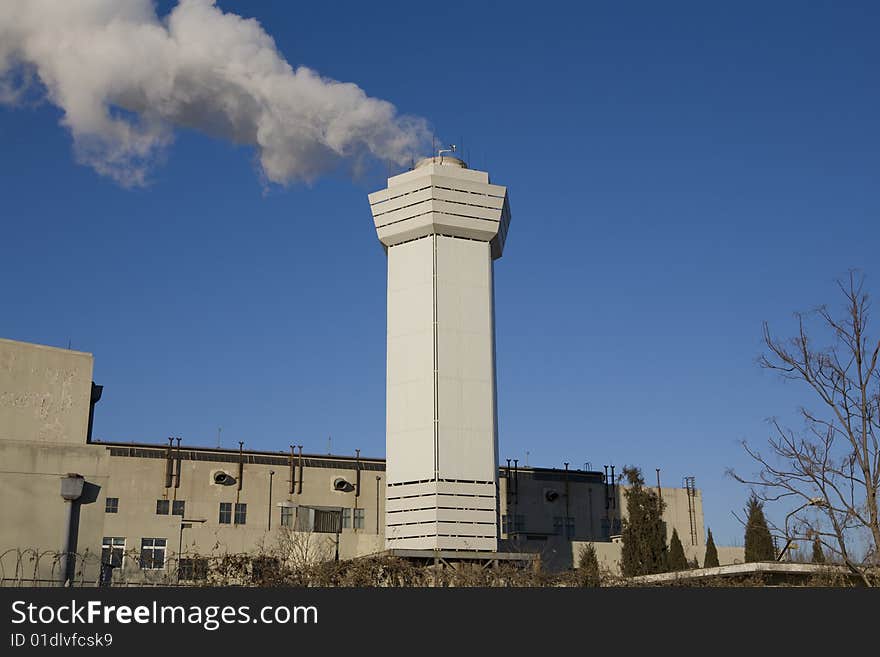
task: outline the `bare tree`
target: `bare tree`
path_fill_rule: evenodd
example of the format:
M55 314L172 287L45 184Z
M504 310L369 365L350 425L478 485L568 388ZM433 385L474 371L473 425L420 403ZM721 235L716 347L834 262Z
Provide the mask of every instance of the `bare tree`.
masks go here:
M282 527L278 536L277 555L284 564L296 571L304 571L316 565L333 559L334 535L308 531L297 531L288 527Z
M793 339L781 340L773 336L765 321L763 335L767 351L758 362L762 367L777 372L784 378L806 384L816 402L817 411L802 407L799 412L805 423L804 431L795 432L772 420L773 434L768 441L770 453L767 457L744 442L745 449L761 468L755 478L744 478L731 471L732 476L739 481L756 487L760 499L769 502L783 502L792 506L781 528L788 539L813 541L817 539L867 585L877 584L871 573L872 562L877 561L880 544L880 521L878 517L878 490L880 486L880 451L877 446L880 429L880 374L877 369L880 340L871 339L868 334L870 303L862 275L850 271L849 279L837 282L845 301L845 310L839 316L823 306L808 314L796 314L799 331ZM827 336L831 343L829 347L816 347L813 335ZM819 323L819 332L808 332L807 323L811 320Z

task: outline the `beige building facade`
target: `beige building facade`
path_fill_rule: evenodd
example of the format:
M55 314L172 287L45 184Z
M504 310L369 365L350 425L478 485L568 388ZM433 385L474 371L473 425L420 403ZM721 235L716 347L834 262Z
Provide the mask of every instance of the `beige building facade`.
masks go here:
M385 549L386 501L389 495L385 459L354 456L307 455L288 448L278 452L195 447L175 441L144 444L92 441L90 430L92 411L100 414L100 388L92 382L93 359L91 354L0 339L0 540L0 578L5 585L57 582L63 565L59 555L67 529L66 503L61 496L61 479L72 472L84 478L83 495L73 504L76 533L69 548L78 554L74 581L92 585L100 579L102 561L114 563L113 578L132 582L165 583L194 577L192 557L246 553L256 559L288 540L311 546L311 558L349 558L378 553ZM498 471L497 524L501 550L539 552L549 565L569 567L584 542L595 542L612 565L624 507L621 487L605 483L603 473L574 470L502 466ZM663 487L668 534L676 527L689 556L700 556L705 551L701 491ZM742 560L719 549L724 564Z

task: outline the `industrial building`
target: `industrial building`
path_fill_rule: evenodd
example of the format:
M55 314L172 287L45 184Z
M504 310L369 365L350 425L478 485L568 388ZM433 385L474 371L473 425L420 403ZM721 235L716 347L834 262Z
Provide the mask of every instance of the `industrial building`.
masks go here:
M0 575L4 585L56 582L66 526L67 505L75 506L78 534L70 548L85 559L76 564L77 582L96 583L102 558L115 560L114 579L149 582L174 582L182 566L184 579L199 575L188 567L191 556L258 552L276 543L285 532L299 532L323 539L325 556L344 558L379 553L385 549L386 461L378 458L305 454L296 446L275 452L197 447L167 440L148 445L94 440L89 431L100 388L92 383L92 354L0 339L0 494L4 501L0 515ZM601 559L612 569L620 553L616 537L625 511L622 490L599 472L574 469L529 467L504 463L498 471L498 526L502 549L538 553L551 567L569 567L585 542L594 542ZM663 487L667 533L677 528L689 558L703 559L704 533L701 492L697 489ZM84 484L80 499L67 503L61 496L61 480L69 473L81 474ZM741 548L718 548L722 563L742 561ZM339 524L321 527L322 512L338 512Z
M613 570L619 559L623 496L616 473L590 469L529 467L516 461L499 464L495 364L494 263L502 254L511 216L506 188L490 182L488 173L469 169L462 160L442 152L389 179L387 187L369 196L375 228L387 255L386 458L305 454L301 445L281 445L278 452L198 447L173 439L144 445L92 438L93 417L103 389L92 381L92 354L0 339L0 577L3 583L64 581L97 582L104 564L115 565L111 577L133 583L198 579L197 557L231 553L259 555L284 538L305 537L319 547L320 558L349 558L385 552L415 556L443 553L467 559L537 554L550 568L570 568L585 543L593 542L602 561ZM682 488L661 488L668 538L676 528L689 558L704 559L702 497L691 478ZM742 560L742 549L718 548L722 564ZM75 565L58 556L72 551L80 555Z

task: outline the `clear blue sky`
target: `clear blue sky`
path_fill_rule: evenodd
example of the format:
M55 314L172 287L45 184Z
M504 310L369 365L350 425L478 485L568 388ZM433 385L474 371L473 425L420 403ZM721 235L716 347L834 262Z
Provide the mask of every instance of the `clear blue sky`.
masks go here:
M770 415L799 427L794 411L808 397L756 367L764 319L784 334L792 330L791 312L837 301L833 281L853 266L864 269L872 293L880 296L880 160L880 6L873 2L599 3L267 3L220 0L220 8L259 20L291 65L305 65L394 103L401 112L426 117L441 140L463 144L472 165L509 188L513 218L505 255L495 264L500 455L547 467L639 464L653 483L656 466L669 486L693 474L704 495L706 521L721 544L742 544L742 531L730 511L742 509L748 490L723 475L727 467L752 472L738 441L764 442ZM0 336L93 352L96 381L106 387L96 413L95 436L107 440L158 442L173 434L188 444L215 445L219 426L225 446L283 450L293 441L309 452L337 452L384 456L385 258L374 234L366 194L385 186L381 165L353 181L341 175L264 191L251 150L183 130L145 189L124 189L77 162L56 106L0 107Z

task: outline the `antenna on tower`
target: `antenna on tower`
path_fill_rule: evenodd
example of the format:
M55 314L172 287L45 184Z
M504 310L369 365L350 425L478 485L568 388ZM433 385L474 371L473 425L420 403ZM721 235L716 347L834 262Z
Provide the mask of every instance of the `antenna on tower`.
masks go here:
M443 153L456 153L456 144L450 144L450 149L442 149L438 150L437 155L440 159L440 164L443 164Z

